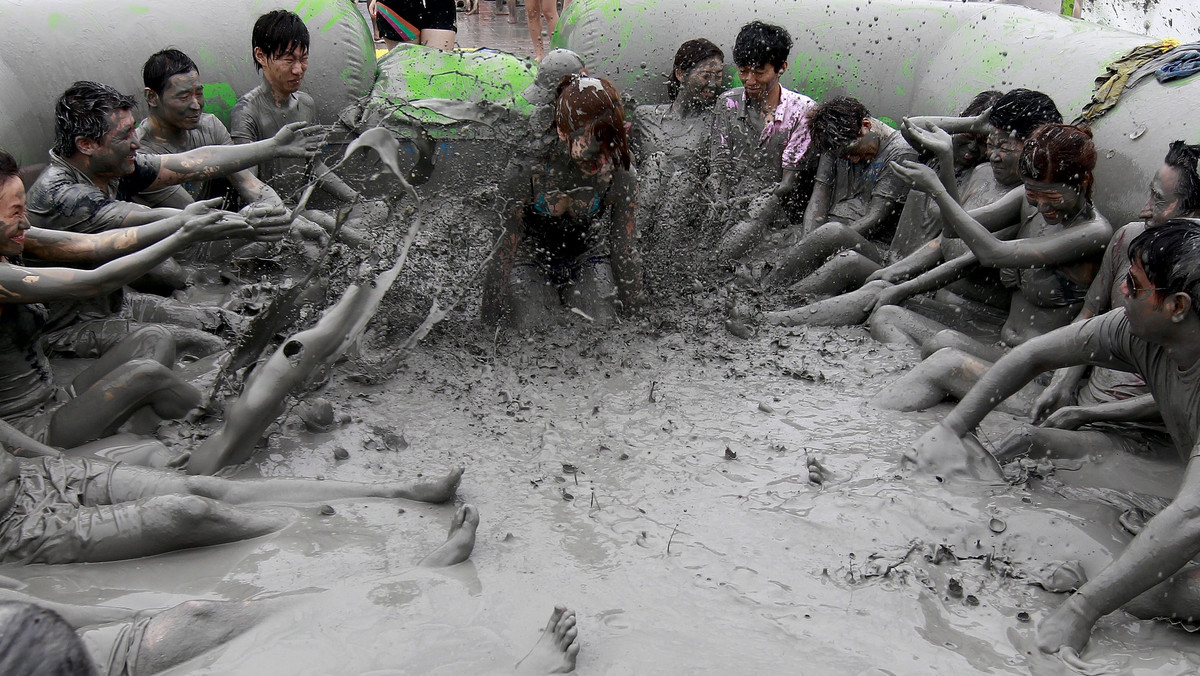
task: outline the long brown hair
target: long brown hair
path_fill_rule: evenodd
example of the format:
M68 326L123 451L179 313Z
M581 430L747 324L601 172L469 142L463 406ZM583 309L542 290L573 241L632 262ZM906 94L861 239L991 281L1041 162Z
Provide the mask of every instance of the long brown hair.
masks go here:
M611 82L603 78L573 73L564 77L557 87L554 120L555 127L561 133L568 136L590 127L605 153L614 164L627 169L633 166L622 103L618 91Z
M1088 125L1046 124L1040 126L1025 140L1019 165L1019 173L1022 178L1046 182L1064 183L1078 189L1090 202L1094 180L1093 173L1097 160L1092 131Z

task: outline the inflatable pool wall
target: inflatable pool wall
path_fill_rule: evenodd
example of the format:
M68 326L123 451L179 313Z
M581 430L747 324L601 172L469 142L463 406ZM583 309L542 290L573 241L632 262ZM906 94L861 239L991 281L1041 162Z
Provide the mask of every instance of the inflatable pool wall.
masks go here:
M146 57L169 46L183 50L199 65L207 99L206 109L226 122L237 97L262 82L251 58L251 33L256 17L275 8L288 8L304 18L311 35L310 61L303 88L315 98L320 122L332 122L343 107L372 90L376 67L371 31L352 0L246 0L215 2L186 2L175 0L0 0L0 117L0 145L25 165L43 163L53 142L53 106L59 95L74 81L89 79L106 83L139 99L138 117L145 115L141 70Z
M912 114L942 114L959 110L978 90L1026 87L1051 94L1068 121L1078 116L1108 64L1132 48L1156 40L1018 6L926 0L811 0L697 0L684 6L667 0L575 0L563 15L552 44L581 53L591 72L611 78L624 93L645 104L666 101L665 79L679 45L690 38L707 37L723 48L733 78L731 51L739 27L754 19L785 26L795 43L783 84L821 101L843 94L859 98L875 115L895 120ZM1164 85L1150 77L1124 94L1119 104L1093 125L1099 156L1095 202L1115 225L1133 220L1146 202L1150 178L1161 165L1170 140L1200 141L1194 110L1200 109L1200 76Z

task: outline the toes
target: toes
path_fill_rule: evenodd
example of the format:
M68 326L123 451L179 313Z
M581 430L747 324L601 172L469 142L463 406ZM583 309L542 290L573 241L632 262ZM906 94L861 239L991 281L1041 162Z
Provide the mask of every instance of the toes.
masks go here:
M462 505L454 514L451 521L451 529L456 530L462 526L466 518L467 512L467 505Z
M553 633L558 623L562 616L568 610L563 606L556 605L550 617L546 627L546 631Z
M571 628L558 638L556 642L559 649L565 651L568 647L574 643L578 635L578 631L576 627L572 626Z
M464 504L460 510L463 515L462 523L472 528L478 527L480 520L479 512L475 506L471 504Z

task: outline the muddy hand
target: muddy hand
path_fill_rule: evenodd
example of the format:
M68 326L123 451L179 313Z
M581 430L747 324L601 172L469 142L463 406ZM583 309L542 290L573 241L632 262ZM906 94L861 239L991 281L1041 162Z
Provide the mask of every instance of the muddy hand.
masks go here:
M314 156L324 143L326 128L304 122L296 122L283 126L273 139L276 145L276 157L306 158Z
M1066 430L1075 430L1087 422L1083 409L1077 406L1066 406L1054 411L1039 425L1043 427L1054 428Z
M1031 409L1030 418L1034 424L1041 424L1050 414L1068 404L1071 398L1070 388L1061 386L1055 379L1037 397Z
M190 242L201 242L249 235L253 230L246 221L239 215L228 212L216 210L211 210L207 213L196 215L185 215L185 221L179 232Z
M914 463L920 471L932 474L942 479L957 478L969 478L993 481L1003 479L1003 473L994 457L970 435L959 437L943 424L939 423L922 437L904 454L904 461Z
M924 127L913 124L906 118L902 124L905 137L926 150L940 157L953 153L953 139L949 134L932 123L926 122Z
M817 485L823 485L832 478L832 473L823 463L825 459L823 455L816 455L807 457L806 464L809 477L809 483Z
M292 214L283 205L268 201L261 201L247 206L239 212L253 229L253 240L271 242L280 240L286 235L290 228L293 220Z
M935 171L926 165L912 160L905 160L900 163L893 161L889 162L890 167L900 178L917 190L929 194L936 192L943 187Z

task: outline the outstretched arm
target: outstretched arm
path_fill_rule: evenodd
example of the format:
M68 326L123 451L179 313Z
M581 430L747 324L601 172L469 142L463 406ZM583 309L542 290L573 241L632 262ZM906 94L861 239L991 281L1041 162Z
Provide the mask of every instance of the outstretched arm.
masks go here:
M144 190L149 190L190 181L207 180L227 175L256 165L265 160L277 157L307 158L314 156L322 141L317 135L323 131L318 127L310 127L306 122L296 122L283 127L273 138L246 144L205 146L183 153L150 157L159 163L157 178Z
M971 133L979 135L987 135L991 129L989 121L991 113L990 108L979 115L966 117L954 116L917 116L906 118L911 124L923 126L928 125L934 125L951 134L960 133Z

